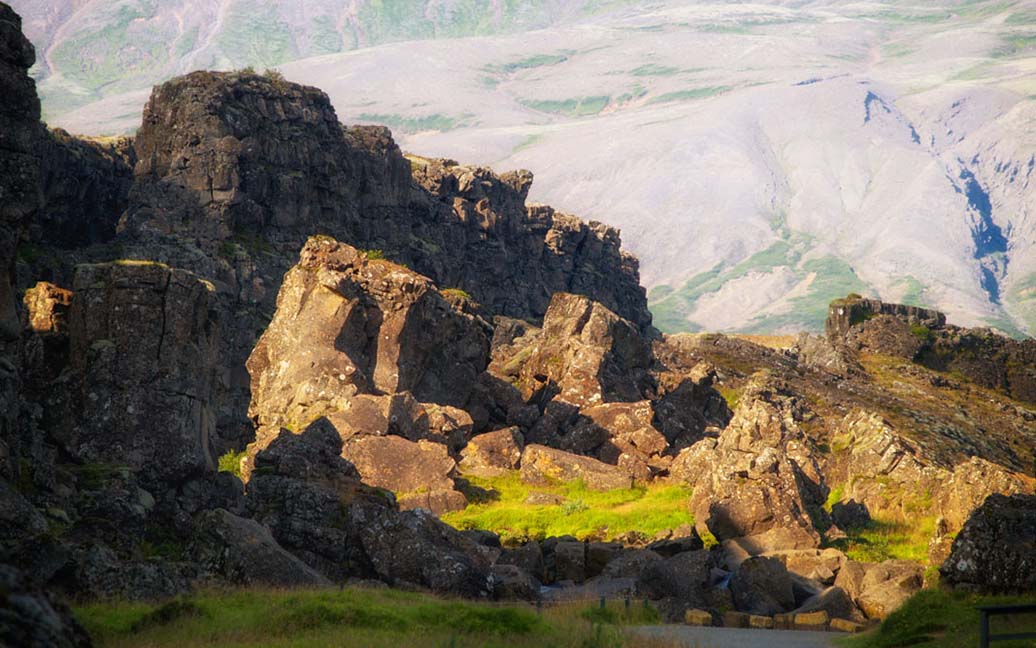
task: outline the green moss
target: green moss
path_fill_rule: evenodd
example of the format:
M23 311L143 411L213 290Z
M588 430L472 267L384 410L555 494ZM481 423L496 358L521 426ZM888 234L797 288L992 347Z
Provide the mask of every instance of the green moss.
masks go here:
M919 325L911 326L911 334L923 341L932 341L934 338L934 334L927 326Z
M220 457L218 461L218 470L221 472L228 472L240 478L241 476L241 461L247 454L247 450L236 451L230 450Z
M379 249L370 249L361 251L365 256L369 260L382 260L386 258L386 257L383 251Z
M457 288L447 288L440 291L443 295L467 300L471 300L471 295L463 289Z
M743 390L739 388L733 388L721 385L717 389L726 402L730 410L734 411L737 407Z
M834 504L841 502L844 497L844 486L838 486L830 490L828 497L822 507L827 513L831 513Z
M499 533L504 540L515 542L552 536L571 535L581 539L611 539L625 532L637 531L650 536L662 530L693 523L693 517L686 508L691 489L672 485L654 485L600 492L588 489L580 482L533 487L521 481L516 471L505 476L491 479L469 477L470 488L480 494L465 510L444 514L443 521L459 529L486 529ZM554 505L530 505L525 501L532 492L545 492L560 497L563 503Z

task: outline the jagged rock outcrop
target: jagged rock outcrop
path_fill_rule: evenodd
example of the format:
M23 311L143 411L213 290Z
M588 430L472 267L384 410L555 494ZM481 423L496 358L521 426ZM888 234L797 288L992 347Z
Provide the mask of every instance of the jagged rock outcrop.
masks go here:
M557 292L551 300L540 334L523 353L529 355L520 368L519 378L524 396L529 397L536 393L543 402L554 399L570 405L583 407L618 401L627 402L639 401L651 392L653 386L648 371L651 364L651 348L634 324L622 318L602 305L583 296Z
M119 218L128 205L136 156L132 138L90 138L76 137L61 129L55 129L47 134L38 150L41 168L40 183L43 193L41 206L29 229L29 239L36 250L50 245L61 249L79 248L110 241L115 237Z
M851 296L831 303L825 328L829 339L835 346L855 351L864 350L911 360L937 371L958 373L980 385L1002 391L1015 399L1031 403L1036 401L1036 339L1015 340L985 328L966 329L946 324L946 315L932 310Z
M392 491L402 509L423 508L438 514L461 509L467 504L466 498L454 488L453 475L456 469L456 462L449 456L446 445L424 440L415 442L398 436L375 436L363 435L347 440L342 447L342 456L354 465L364 483Z
M793 529L813 538L815 547L820 538L810 514L817 515L825 496L814 444L800 427L806 412L803 403L787 390L786 386L765 374L759 374L746 388L729 426L715 439L705 439L682 451L670 468L671 477L693 486L691 505L697 524L720 540L761 534L776 529Z
M266 439L250 447L247 490L248 510L255 520L269 527L275 540L311 567L337 582L349 577L381 579L391 584L416 586L457 595L482 597L493 593L489 575L490 559L471 541L422 510L398 511L393 496L360 481L360 473L343 457L342 440L328 420L321 417L297 434L283 428L273 439Z
M389 261L369 259L363 252L325 237L313 237L302 250L299 263L287 274L278 297L278 312L251 355L247 366L253 378L251 414L260 425L303 424L325 414L345 409L347 401L356 394L411 392L418 400L463 406L468 400L477 377L488 363L488 339L476 318L454 311L428 279Z
M825 471L830 485L845 484L840 502L852 502L862 506L866 516L878 514L906 517L923 512L940 516L950 530L960 529L971 512L993 493L1009 494L1034 491L1036 480L978 457L972 457L954 465L946 465L925 455L923 448L897 432L881 417L863 410L856 410L846 415L837 428L831 442L833 457Z
M960 590L997 594L1031 592L1036 589L1036 496L1030 493L1007 496L996 494L990 495L982 505L975 509L953 542L951 554L941 567L942 581Z

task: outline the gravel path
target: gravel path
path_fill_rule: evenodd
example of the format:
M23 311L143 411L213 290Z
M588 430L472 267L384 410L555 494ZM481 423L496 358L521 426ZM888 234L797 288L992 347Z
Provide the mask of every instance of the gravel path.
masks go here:
M688 648L830 648L834 646L833 639L839 635L830 633L780 630L765 630L674 625L664 626L641 626L630 630L636 636L667 639L678 642L680 646Z

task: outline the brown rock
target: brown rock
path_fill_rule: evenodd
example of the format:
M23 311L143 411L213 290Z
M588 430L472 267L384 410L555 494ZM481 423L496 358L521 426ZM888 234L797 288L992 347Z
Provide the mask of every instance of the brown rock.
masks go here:
M517 426L474 436L461 452L462 458L458 465L462 473L482 477L495 477L517 469L522 456L524 440Z
M439 513L462 508L467 504L465 498L454 489L454 483L450 475L456 467L454 460L449 457L446 447L440 444L423 440L415 442L397 436L362 436L350 439L342 445L342 456L354 465L365 483L392 491L403 509L421 507Z
M582 480L586 487L595 490L607 490L631 487L631 481L627 474L617 468L591 458L579 456L559 450L538 445L527 445L523 452L521 462L521 478L524 482L535 485Z
M807 630L820 631L825 630L829 621L829 615L825 610L815 611L816 612L794 613L794 628L800 630Z
M1036 575L1031 567L1036 556L1036 496L1016 494L1012 496L992 495L974 511L954 541L950 556L940 569L943 581L957 589L993 593L1024 592L1036 590Z
M730 585L736 608L740 611L762 615L771 615L791 610L795 603L791 580L783 564L775 558L751 557L743 562L731 578Z
M473 317L455 312L426 278L393 263L370 259L355 249L324 237L313 237L306 243L298 264L285 277L278 299L278 310L248 361L253 393L251 413L261 425L305 422L325 414L346 409L346 404L354 395L375 390L385 393L412 392L416 399L450 405L463 405L469 397L479 374L488 361L488 339Z

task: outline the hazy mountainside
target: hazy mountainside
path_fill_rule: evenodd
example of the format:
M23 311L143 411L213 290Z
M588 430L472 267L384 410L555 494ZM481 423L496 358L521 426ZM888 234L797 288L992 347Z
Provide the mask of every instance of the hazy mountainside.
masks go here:
M46 118L78 132L132 131L150 82L186 69L273 65L323 53L282 67L288 78L325 88L345 122L378 122L394 128L405 148L503 168L534 168L540 180L530 197L591 215L621 229L628 247L641 258L656 322L663 330L781 331L820 327L828 300L851 291L941 308L965 324L989 324L1016 335L1036 327L1036 272L1033 171L1036 162L1034 58L1036 6L1033 2L723 3L676 2L352 3L344 10L320 2L122 3L28 3L28 29L44 54L37 68ZM335 51L387 43L337 55Z

